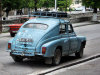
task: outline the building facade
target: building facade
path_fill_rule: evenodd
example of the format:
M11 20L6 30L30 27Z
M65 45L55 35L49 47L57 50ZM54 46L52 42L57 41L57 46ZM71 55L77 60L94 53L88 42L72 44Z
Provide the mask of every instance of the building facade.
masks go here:
M73 4L72 2L71 8L77 8L82 6L82 0L73 0Z

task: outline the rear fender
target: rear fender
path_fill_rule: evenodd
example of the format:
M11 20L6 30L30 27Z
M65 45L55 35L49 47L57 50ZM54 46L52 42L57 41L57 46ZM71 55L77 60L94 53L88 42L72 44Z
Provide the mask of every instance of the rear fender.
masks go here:
M54 55L54 53L56 49L58 46L62 46L62 40L61 39L55 40L54 40L43 45L42 44L41 51L42 53L42 47L46 47L46 53L42 56L47 57L53 57Z

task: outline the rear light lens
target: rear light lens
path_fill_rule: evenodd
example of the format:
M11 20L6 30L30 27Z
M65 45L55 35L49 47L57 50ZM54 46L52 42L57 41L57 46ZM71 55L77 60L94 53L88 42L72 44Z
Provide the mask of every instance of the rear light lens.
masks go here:
M46 47L42 47L42 54L45 54L46 52Z
M11 43L8 43L8 49L11 49Z

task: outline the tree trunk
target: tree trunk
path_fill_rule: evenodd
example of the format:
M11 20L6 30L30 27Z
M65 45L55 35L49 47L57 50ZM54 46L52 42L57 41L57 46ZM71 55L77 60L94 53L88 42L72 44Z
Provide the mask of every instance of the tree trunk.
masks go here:
M66 0L66 4L65 13L67 13L67 0Z
M28 12L29 18L31 16L30 9L31 8L28 8Z
M97 8L94 8L93 13L97 13Z
M35 13L37 11L37 7L35 7Z
M35 13L37 10L37 4L38 0L35 0Z
M9 11L6 11L6 17L8 17L9 13Z
M92 21L97 21L97 8L94 8L93 12L93 16Z

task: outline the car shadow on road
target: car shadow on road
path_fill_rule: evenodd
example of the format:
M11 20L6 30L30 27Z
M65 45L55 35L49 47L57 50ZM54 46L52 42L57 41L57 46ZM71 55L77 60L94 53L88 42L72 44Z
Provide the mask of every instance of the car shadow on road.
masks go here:
M4 65L4 68L3 69L10 73L14 74L15 72L19 74L15 74L18 75L19 75L20 72L22 74L20 75L24 75L28 73L29 74L35 72L33 73L44 71L42 72L47 71L49 71L47 70L51 71L59 69L67 65L79 60L82 59L82 58L77 58L74 56L65 56L67 57L62 57L61 62L58 66L48 65L44 64L44 61L42 60L32 60L26 59L22 62L19 62L19 63L12 61L14 60L10 58L9 61L7 59L8 63L7 61ZM84 58L88 57L86 56L88 55L84 55L83 59ZM15 71L12 71L13 70Z
M29 59L25 60L22 62L18 62L20 63L14 62L10 63L11 66L23 66L21 67L25 66L23 67L27 66L25 67L30 67L33 68L31 67L42 68L48 68L52 67L50 68L55 67L57 66L50 65L46 65L43 60L27 60ZM76 61L82 58L78 58L74 56L64 56L66 57L62 57L61 62L59 65L60 66L65 64L70 63L74 61Z

